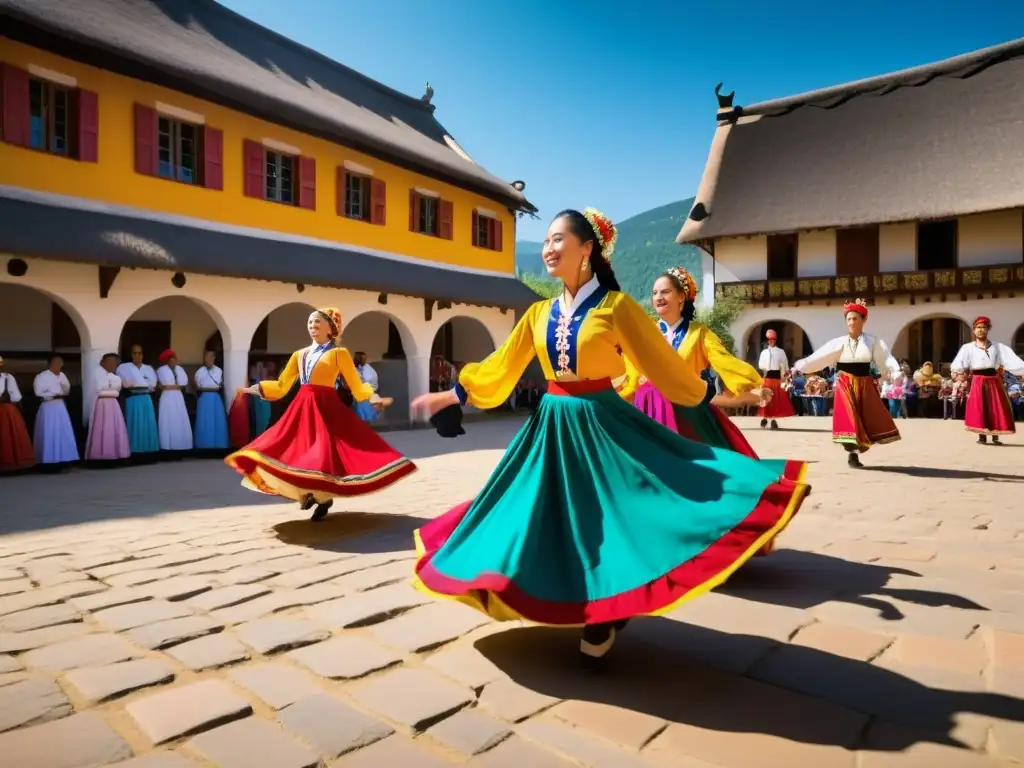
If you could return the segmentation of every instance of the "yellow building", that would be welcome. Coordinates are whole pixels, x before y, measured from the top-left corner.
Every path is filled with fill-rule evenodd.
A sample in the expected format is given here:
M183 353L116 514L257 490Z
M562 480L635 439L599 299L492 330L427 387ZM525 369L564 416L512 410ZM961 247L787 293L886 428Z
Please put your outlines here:
M407 400L428 389L429 357L440 353L456 364L486 355L511 329L515 310L537 298L513 276L516 217L534 211L518 183L504 182L476 164L437 121L430 87L422 98L406 96L208 0L0 0L0 221L0 309L0 350L9 372L31 379L53 349L62 352L74 382L104 354L141 343L149 363L166 347L174 347L185 366L198 365L207 346L221 352L227 391L246 384L251 361L278 357L306 344L305 319L311 306L338 305L346 317L344 345L367 353L380 378L381 391L398 399L393 413L405 418Z
M732 330L744 354L755 359L766 329L774 328L794 359L846 330L840 306L845 299L863 297L872 305L868 329L893 344L893 353L917 366L926 361L946 365L969 335L969 325L978 314L992 318L996 337L1024 351L1024 38L932 64L749 106L734 105L732 95L719 95L718 123L694 206L677 240L697 244L713 255L718 295L736 295L751 301Z

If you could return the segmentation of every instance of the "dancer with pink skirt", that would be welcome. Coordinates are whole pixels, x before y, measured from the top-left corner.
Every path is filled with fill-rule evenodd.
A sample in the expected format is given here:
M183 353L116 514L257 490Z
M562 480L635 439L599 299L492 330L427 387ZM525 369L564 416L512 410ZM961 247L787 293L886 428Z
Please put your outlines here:
M91 413L88 436L85 448L85 461L109 465L113 462L119 462L129 457L131 453L126 423L119 402L119 397L122 385L121 379L114 372L120 358L114 353L106 353L93 373L93 385L95 393L95 400Z

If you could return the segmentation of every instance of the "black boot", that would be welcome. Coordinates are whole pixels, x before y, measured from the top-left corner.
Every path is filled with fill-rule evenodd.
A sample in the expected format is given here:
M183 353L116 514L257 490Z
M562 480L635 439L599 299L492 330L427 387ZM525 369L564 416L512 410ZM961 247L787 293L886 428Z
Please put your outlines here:
M303 511L307 511L313 507L316 503L312 494L307 494L300 504L300 509Z
M596 671L601 667L604 660L615 643L618 625L624 626L626 622L610 622L598 624L586 625L583 630L583 635L580 642L580 659L581 667L586 671Z
M852 468L859 468L863 466L859 458L857 447L852 445L844 445L844 447L848 453L848 466Z
M993 435L992 438L992 444L995 445L1000 445L1002 444L999 436L997 435Z
M770 428L773 430L778 430L779 426L777 421L773 419L770 423Z
M766 428L768 424L768 420L766 419L762 419L760 423L760 427L762 428Z
M987 439L986 435L982 434L978 434L978 443L981 444L987 444Z
M317 505L310 519L313 522L318 522L323 520L327 515L333 503L333 499Z

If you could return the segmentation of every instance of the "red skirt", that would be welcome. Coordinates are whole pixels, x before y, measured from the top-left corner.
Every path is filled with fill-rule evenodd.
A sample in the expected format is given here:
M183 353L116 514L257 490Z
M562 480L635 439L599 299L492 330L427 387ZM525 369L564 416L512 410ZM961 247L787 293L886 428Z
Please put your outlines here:
M971 384L965 410L965 427L968 431L990 435L1006 435L1016 433L1011 404L1001 375L981 375L974 372L971 376Z
M251 433L249 406L250 395L242 393L236 396L230 408L228 418L230 443L233 449L240 449L247 445L252 438Z
M243 483L259 491L301 500L306 495L337 497L356 496L383 489L417 469L413 462L396 451L342 403L332 386L303 385L281 419L244 448L228 456L224 461L244 476Z
M766 378L763 381L763 386L771 390L773 394L771 401L765 406L759 408L759 416L763 419L777 419L795 416L795 412L790 399L788 391L782 388L782 379Z
M11 472L32 468L36 463L33 446L24 421L19 409L13 403L0 403L0 472Z
M846 445L855 445L862 452L867 451L872 445L894 442L900 439L900 434L887 408L882 402L874 378L870 376L854 376L841 370L835 377L833 415L833 442Z

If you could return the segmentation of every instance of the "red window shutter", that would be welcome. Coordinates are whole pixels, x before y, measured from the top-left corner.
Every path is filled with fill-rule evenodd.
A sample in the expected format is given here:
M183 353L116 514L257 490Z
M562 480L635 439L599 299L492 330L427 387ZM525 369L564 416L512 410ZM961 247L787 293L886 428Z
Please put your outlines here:
M223 190L223 131L206 125L203 129L203 172L202 183L205 188L216 190Z
M443 239L453 240L453 202L441 199L438 204L439 218L438 236Z
M297 158L299 183L298 206L305 209L316 210L316 173L315 158L302 156Z
M134 105L135 125L135 169L138 174L156 176L158 167L158 154L157 135L158 117L156 111L150 107L137 103Z
M471 240L473 246L479 246L479 214L475 209L472 213L472 231Z
M502 237L502 222L497 219L491 219L490 224L490 248L495 251L499 252L503 250Z
M244 163L244 196L264 199L265 170L264 165L265 159L263 146L258 142L246 139L243 143Z
M386 184L382 179L372 178L370 181L370 198L371 212L370 222L375 225L385 226L386 222Z
M2 91L2 139L9 143L25 147L29 146L30 138L30 117L29 76L27 71L7 64L0 64L0 91Z
M98 94L87 90L78 89L74 94L77 123L75 155L80 162L98 162L98 131L99 127Z
M418 232L419 207L419 194L414 190L410 190L409 221L409 228L411 232Z

